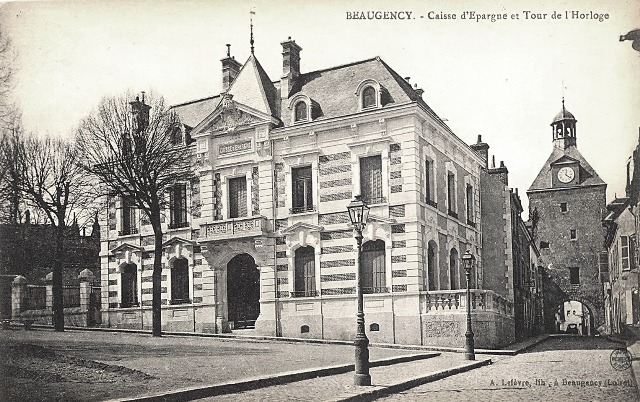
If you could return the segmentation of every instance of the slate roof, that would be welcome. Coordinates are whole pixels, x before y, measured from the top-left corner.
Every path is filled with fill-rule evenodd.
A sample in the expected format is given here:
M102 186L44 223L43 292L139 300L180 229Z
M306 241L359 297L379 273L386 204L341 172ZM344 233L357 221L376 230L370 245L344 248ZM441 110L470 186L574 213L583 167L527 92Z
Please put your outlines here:
M286 126L293 124L289 107L289 99L296 95L304 94L319 105L320 111L315 121L357 113L360 109L356 91L359 84L366 79L376 80L386 92L387 106L411 102L421 99L409 84L378 57L373 58L312 72L301 74L289 94L289 98L283 101L281 119Z
M563 159L570 158L579 162L580 168L579 176L581 181L580 186L598 185L602 185L606 184L598 175L586 160L574 146L570 146L564 150L554 147L553 151L543 166L538 175L528 190L528 192L553 188L552 187L551 165Z
M218 95L210 97L196 100L172 106L171 109L175 111L179 116L182 123L192 128L195 127L216 108L220 101L221 97Z
M276 98L278 94L274 85L258 61L256 57L252 54L242 67L238 75L231 85L228 92L233 96L233 100L241 104L245 105L272 116L277 117Z
M418 102L437 118L437 116L422 99L419 93L404 79L378 57L368 59L321 70L301 74L295 82L287 99L280 99L279 81L272 81L264 70L255 56L251 55L245 63L229 89L229 93L233 95L233 100L280 119L287 126L293 124L291 111L288 107L291 97L301 94L308 96L319 109L315 115L314 121L352 114L360 112L357 91L358 84L367 79L376 80L384 90L386 102L382 108L405 103ZM179 115L183 123L190 127L195 127L215 110L221 99L220 95L209 97L180 104L172 107Z

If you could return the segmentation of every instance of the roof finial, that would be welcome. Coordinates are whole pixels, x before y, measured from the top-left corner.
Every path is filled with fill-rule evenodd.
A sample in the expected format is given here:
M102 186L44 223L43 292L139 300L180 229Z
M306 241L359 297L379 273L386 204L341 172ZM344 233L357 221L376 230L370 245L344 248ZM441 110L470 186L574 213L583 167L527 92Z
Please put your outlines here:
M227 57L230 57L230 46L231 46L230 44L226 44L227 50Z
M251 10L250 11L250 40L251 50L251 54L254 55L254 44L253 27L252 16L255 15L255 11Z

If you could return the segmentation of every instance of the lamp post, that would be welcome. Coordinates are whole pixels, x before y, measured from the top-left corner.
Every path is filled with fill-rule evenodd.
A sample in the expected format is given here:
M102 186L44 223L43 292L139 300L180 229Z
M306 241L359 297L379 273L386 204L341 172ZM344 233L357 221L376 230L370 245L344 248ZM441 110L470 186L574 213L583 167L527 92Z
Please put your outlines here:
M465 270L467 287L466 291L467 317L467 322L465 336L466 340L465 345L465 360L475 360L474 343L474 334L472 330L471 317L471 304L470 281L471 272L475 262L475 258L468 249L462 257L464 269Z
M363 238L362 232L367 222L369 212L369 208L360 195L356 195L353 200L347 207L350 219L354 230L354 234L357 244L358 261L357 268L357 285L356 289L357 297L357 331L354 343L355 349L355 369L354 384L357 386L367 386L371 385L371 377L369 373L369 353L368 349L369 341L365 332L365 324L363 303L362 282L361 257L362 242Z

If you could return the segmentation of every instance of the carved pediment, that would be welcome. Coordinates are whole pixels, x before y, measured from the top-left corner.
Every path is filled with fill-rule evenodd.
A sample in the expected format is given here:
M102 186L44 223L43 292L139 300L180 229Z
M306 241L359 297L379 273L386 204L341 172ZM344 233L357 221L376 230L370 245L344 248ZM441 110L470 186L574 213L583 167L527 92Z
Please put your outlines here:
M137 246L127 243L124 243L110 251L114 254L121 253L128 251L134 252L143 251L143 247Z

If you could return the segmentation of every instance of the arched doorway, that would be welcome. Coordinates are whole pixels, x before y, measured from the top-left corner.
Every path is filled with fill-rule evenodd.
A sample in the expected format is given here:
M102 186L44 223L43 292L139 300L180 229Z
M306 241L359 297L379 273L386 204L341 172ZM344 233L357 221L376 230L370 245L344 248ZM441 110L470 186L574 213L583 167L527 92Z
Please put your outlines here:
M586 304L576 300L568 300L559 305L555 312L555 332L558 333L584 335L595 335L593 314L589 306Z
M227 296L228 318L229 324L234 328L253 328L260 312L260 306L259 302L260 294L260 273L253 257L247 254L240 254L231 259L227 265Z

